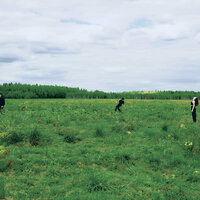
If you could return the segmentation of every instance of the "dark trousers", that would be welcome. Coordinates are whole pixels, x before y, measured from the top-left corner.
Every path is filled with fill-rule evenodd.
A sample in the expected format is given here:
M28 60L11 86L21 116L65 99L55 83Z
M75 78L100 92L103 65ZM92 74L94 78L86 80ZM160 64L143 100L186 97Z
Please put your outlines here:
M119 110L120 113L121 111L119 107L121 106L117 105L115 109L115 111Z
M194 109L192 113L193 121L194 122L196 122L196 109Z

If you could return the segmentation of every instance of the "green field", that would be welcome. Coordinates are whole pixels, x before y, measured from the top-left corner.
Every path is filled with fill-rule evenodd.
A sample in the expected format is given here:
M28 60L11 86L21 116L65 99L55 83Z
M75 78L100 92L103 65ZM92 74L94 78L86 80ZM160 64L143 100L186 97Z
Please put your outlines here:
M155 199L159 200L166 199L181 200L200 199L200 121L195 124L193 123L190 108L190 101L162 100L126 100L121 113L114 111L117 100L65 100L7 100L5 110L0 116L0 198L10 200L38 199L96 200L110 200ZM197 121L200 116L197 107Z

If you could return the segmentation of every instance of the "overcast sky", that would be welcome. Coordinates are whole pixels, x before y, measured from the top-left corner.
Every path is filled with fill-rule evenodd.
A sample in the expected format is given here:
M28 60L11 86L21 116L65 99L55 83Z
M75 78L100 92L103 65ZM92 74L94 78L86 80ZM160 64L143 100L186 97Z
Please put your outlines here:
M90 90L117 91L152 90L192 90L199 91L200 85L200 0L0 0L0 83L11 82L18 82L22 83L60 85L84 88Z

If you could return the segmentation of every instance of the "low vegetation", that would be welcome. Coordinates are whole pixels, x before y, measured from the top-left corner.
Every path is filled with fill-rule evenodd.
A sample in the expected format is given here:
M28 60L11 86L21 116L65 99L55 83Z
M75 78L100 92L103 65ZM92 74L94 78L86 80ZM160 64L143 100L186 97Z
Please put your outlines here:
M199 199L200 195L200 123L193 124L190 108L190 101L164 100L126 100L121 113L113 111L118 101L114 100L77 100L73 99L53 100L24 100L8 100L4 112L0 114L1 121L0 126L0 199L12 199L16 200L29 199L44 199L95 200L101 200L105 199L114 200L150 199L161 200L167 199L186 200Z

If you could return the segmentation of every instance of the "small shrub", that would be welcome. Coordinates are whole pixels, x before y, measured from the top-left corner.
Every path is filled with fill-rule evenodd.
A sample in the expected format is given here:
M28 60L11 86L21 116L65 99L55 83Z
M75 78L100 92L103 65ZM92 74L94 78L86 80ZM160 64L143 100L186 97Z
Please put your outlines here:
M35 129L30 133L29 140L29 141L32 146L36 146L40 144L41 142L41 134L39 130Z

